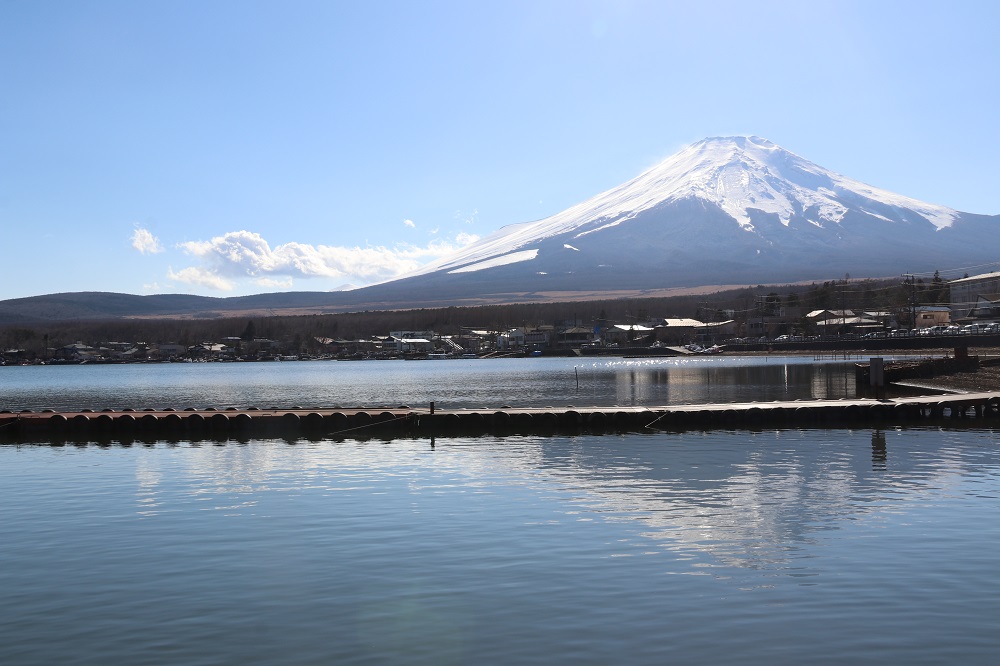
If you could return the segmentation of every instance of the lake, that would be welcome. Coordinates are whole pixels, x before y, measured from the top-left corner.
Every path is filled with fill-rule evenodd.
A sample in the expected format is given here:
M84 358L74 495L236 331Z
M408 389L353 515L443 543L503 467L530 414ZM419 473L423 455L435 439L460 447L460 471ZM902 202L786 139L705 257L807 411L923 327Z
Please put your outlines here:
M51 408L57 410L183 407L305 407L402 405L423 406L433 400L441 408L564 406L568 404L595 406L634 406L721 402L855 397L854 363L832 359L816 363L811 357L752 357L702 356L696 357L638 359L608 358L599 359L559 358L341 362L329 361L246 363L181 363L0 367L0 405L11 410Z
M116 443L0 444L0 664L154 664L556 664L993 663L1000 652L1000 579L995 573L1000 548L1000 442L994 429L891 428L736 430L616 436L404 439ZM846 365L771 359L669 365L608 359L590 367L568 359L531 360L536 376L512 363L486 362L495 383L483 386L475 361L0 368L6 407L16 392L27 407L94 404L239 404L268 401L369 403L384 390L389 402L440 399L473 405L518 386L522 402L596 399L635 404L692 396L749 395L737 384L745 378L757 396L828 397L854 388ZM346 374L359 384L347 394Z

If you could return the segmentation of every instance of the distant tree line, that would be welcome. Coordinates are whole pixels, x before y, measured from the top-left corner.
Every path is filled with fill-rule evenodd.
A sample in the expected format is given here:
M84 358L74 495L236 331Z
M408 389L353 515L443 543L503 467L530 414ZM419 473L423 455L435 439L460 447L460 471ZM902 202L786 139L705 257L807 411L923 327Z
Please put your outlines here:
M591 327L603 324L645 320L648 316L672 318L693 318L708 322L777 314L780 308L880 310L902 310L915 304L947 302L947 285L937 274L928 284L918 280L838 280L802 285L748 287L709 294L623 299L452 307L426 309L373 311L295 316L274 316L197 319L113 319L12 325L0 328L0 346L3 350L22 349L36 356L44 356L47 349L55 349L78 341L93 345L110 341L189 345L235 337L244 339L265 338L280 341L288 351L316 351L316 338L354 340L387 334L395 330L432 330L445 335L457 335L465 329L500 331L518 327L533 327L546 324Z

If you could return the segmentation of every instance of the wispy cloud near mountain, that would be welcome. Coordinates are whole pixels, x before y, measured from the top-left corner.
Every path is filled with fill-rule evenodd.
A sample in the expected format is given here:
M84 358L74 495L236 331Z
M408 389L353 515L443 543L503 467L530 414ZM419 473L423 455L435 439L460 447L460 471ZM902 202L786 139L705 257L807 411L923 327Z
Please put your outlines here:
M258 286L291 288L295 279L326 278L343 278L366 283L373 283L391 279L455 252L478 239L475 235L460 234L452 241L436 240L425 246L402 244L391 247L380 246L352 247L317 245L293 242L272 246L258 233L240 230L202 241L190 241L176 245L187 255L195 260L196 264L168 273L171 280L224 291L234 290L238 281L250 279Z

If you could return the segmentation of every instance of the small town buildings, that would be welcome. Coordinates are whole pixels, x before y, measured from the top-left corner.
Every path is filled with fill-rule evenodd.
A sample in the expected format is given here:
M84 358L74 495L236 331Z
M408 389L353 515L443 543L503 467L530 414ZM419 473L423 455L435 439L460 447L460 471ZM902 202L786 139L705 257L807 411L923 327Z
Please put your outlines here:
M928 328L932 326L945 325L951 323L951 311L949 307L943 306L919 306L914 309L915 321L914 329L919 329Z
M390 342L396 352L405 353L428 353L434 351L434 345L431 339L423 338L398 338L394 336L390 336Z
M101 358L100 349L80 342L75 343L58 348L54 352L54 358L60 360L74 361L95 360Z
M465 353L480 353L484 348L484 341L487 336L475 331L469 331L450 338L451 342L459 347L454 351L461 351Z
M549 346L554 329L550 326L536 328L526 327L513 328L497 333L496 338L496 349L505 351L528 350L540 350Z
M712 344L733 337L736 333L736 321L732 319L720 322L708 322L694 327L694 331L695 339L700 343L707 343Z
M594 343L595 336L593 329L579 326L574 326L560 330L556 334L556 346L563 348L577 348Z
M0 355L0 362L5 363L19 363L28 357L27 356L26 350L22 349L11 348L9 349L4 349Z
M525 328L513 328L497 334L496 345L498 349L505 350L521 349L525 346L526 332Z
M846 309L842 310L822 309L807 313L805 317L811 327L818 333L822 335L831 335L851 333L863 333L883 330L889 313L873 312L875 313L859 312Z
M844 319L857 316L854 311L846 309L842 310L822 309L814 310L806 314L804 317L812 323L834 319Z
M154 344L150 350L150 356L162 360L170 360L182 357L187 352L187 346L176 344Z
M548 326L544 326L533 329L526 329L524 332L524 348L529 349L534 351L541 350L549 346L554 327Z
M896 316L891 311L877 310L873 310L871 311L864 311L861 316L868 319L875 320L883 328L891 328L893 329L898 328L898 321Z
M993 272L949 281L950 293L951 319L957 321L972 318L972 311L980 306L981 298L991 302L997 302L1000 298L1000 272Z
M347 348L347 341L323 336L315 336L313 339L320 351L324 354L336 355L339 354Z
M688 343L694 340L696 330L705 323L695 319L683 318L665 318L652 330L656 341L668 344L683 344Z
M860 315L856 315L851 317L845 317L833 318L814 322L817 329L822 335L830 335L850 333L860 333L871 332L884 329L884 326L878 320Z
M149 348L143 343L139 343L129 348L121 351L113 350L110 356L111 359L120 361L131 362L136 362L148 360L149 356Z
M267 338L255 338L249 341L242 341L239 345L240 352L245 355L257 355L270 356L280 353L282 346L280 342Z
M438 337L437 333L431 330L398 330L398 331L389 331L389 337L397 339L424 339L429 341Z
M797 331L801 331L804 308L796 306L773 305L769 312L760 312L749 316L746 321L745 331L748 337L775 337L781 334L789 334Z
M654 331L654 327L645 326L638 324L616 324L607 328L604 333L606 342L617 344L630 344L646 338L652 335Z
M216 360L235 355L235 349L222 343L203 342L199 344L188 347L187 352L190 358L197 359L212 360Z
M455 356L524 353L572 353L571 349L601 354L599 347L648 347L679 346L694 342L706 346L727 344L728 340L752 330L773 339L783 335L839 334L889 330L898 326L897 319L908 325L911 313L916 313L916 326L922 329L954 322L949 308L941 306L907 307L899 311L821 309L802 315L803 309L775 304L726 318L723 310L700 308L710 318L726 320L707 322L685 317L657 318L640 311L637 317L626 316L626 323L613 323L606 316L565 319L554 325L527 325L505 329L499 327L479 330L464 326L452 328L448 336L425 330L402 330L366 339L339 339L328 337L302 337L302 333L286 332L282 339L229 337L192 346L141 342L101 342L99 347L81 342L59 347L64 340L26 354L36 362L52 359L63 362L111 362L187 360L267 360L296 357L308 351L309 357L352 359L381 359L438 352ZM1000 320L1000 292L977 295L962 324ZM11 350L0 355L0 361L9 362L25 355L12 340ZM992 284L980 279L979 286Z
M384 339L376 336L370 338L351 341L345 348L347 353L356 357L379 357L391 348L391 338Z
M969 312L967 316L958 321L965 323L972 323L984 321L1000 321L1000 294L992 294L988 295L980 295L977 300L974 308Z

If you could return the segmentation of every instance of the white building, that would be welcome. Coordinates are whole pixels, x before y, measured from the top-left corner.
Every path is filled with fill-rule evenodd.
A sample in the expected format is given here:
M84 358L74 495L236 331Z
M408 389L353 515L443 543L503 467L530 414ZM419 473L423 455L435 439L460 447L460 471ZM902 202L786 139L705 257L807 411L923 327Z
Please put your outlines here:
M1000 301L1000 272L994 272L960 279L949 282L950 291L951 315L953 320L965 319L970 317L974 309L978 308L983 301L992 302Z

